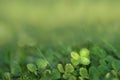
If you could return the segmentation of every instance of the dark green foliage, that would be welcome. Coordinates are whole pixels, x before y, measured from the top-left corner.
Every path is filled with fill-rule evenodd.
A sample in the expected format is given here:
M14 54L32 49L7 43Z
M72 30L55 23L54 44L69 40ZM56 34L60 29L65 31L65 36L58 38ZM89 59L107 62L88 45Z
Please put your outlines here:
M120 61L119 57L116 56L119 55L120 55L120 53L115 53L114 48L112 53L112 48L106 48L105 46L101 46L96 44L92 44L92 45L88 47L87 45L86 48L80 48L76 47L76 49L71 47L65 48L67 47L63 46L58 48L55 47L51 48L43 48L40 50L39 48L31 47L26 46L26 47L19 48L19 50L15 52L18 53L22 53L18 55L19 56L13 55L16 57L11 58L10 54L9 57L8 61L5 63L10 66L8 67L4 67L7 69L5 70L1 70L0 73L2 79L5 80L119 80L120 78ZM28 53L30 54L27 54Z
M99 72L96 67L92 66L89 68L89 75L91 80L100 80L99 77Z

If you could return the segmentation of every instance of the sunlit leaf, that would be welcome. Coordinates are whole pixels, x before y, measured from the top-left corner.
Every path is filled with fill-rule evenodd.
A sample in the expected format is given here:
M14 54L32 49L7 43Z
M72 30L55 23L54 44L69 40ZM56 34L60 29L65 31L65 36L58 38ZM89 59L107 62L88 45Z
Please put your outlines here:
M36 69L37 71L37 67L33 64L29 63L31 64L27 64L27 68L29 71L34 73L37 74Z
M68 73L72 73L74 71L74 67L70 64L66 64L65 67L65 72Z
M85 57L81 57L80 61L81 63L81 64L85 65L89 65L90 64L90 60L89 59Z
M80 56L83 57L89 58L90 51L86 48L84 48L80 50Z
M76 60L78 60L80 56L79 55L77 52L71 52L71 57Z
M62 73L64 73L64 69L62 64L58 64L57 66L58 70Z
M36 62L38 69L45 69L47 67L48 63L49 62L43 59L38 59Z
M78 66L76 65L80 64L80 60L71 59L71 63L75 66Z

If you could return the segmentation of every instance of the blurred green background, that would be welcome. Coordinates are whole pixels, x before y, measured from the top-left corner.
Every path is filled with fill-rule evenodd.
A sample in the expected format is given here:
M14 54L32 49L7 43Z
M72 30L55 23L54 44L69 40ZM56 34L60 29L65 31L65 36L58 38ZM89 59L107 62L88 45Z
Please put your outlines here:
M106 40L112 43L116 46L120 44L120 31L119 33L120 25L120 0L10 0L12 1L6 0L0 0L0 46L2 46L6 45L10 43L14 43L18 45L19 46L23 46L27 45L29 46L38 45L42 45L40 46L51 44L49 45L54 45L58 44L62 42L66 44L82 43L83 41L90 40L96 41L101 40Z

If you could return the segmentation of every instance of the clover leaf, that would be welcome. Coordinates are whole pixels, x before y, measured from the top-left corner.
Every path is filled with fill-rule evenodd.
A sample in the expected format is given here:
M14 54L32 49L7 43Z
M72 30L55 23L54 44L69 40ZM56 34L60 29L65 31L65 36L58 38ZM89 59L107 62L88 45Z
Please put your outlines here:
M76 65L80 64L80 60L76 60L72 58L71 61L71 62L74 66L78 66Z
M85 65L89 65L90 64L90 60L89 59L85 57L81 57L81 61L80 59L81 64Z
M86 48L84 48L79 51L81 52L79 52L81 57L84 57L89 58L90 51Z
M63 73L65 72L62 64L58 64L57 67L60 72Z
M63 78L66 79L67 79L72 75L69 73L65 73L64 75L63 73Z
M80 57L78 53L76 52L71 52L71 57L75 60L79 60L79 56Z
M79 70L79 74L80 74L82 78L88 78L89 76L88 77L88 72L86 68L80 68Z
M37 75L37 69L36 65L29 63L31 64L27 64L27 68L28 70L36 75Z
M68 73L72 73L74 71L74 67L69 63L70 64L66 64L65 67L65 72Z
M39 70L40 69L45 69L47 67L48 63L49 62L43 59L38 59L36 62L36 64Z

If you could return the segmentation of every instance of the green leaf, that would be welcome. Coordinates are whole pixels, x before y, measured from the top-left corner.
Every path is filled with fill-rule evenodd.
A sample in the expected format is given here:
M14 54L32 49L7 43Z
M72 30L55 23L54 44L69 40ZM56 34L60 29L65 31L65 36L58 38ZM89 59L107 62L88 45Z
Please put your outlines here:
M27 69L31 72L35 74L37 74L36 69L37 71L37 67L33 64L27 64Z
M108 72L105 76L106 79L109 79L111 76L112 75Z
M38 59L36 62L38 69L45 69L47 67L48 63L49 62L43 59Z
M80 50L80 56L83 57L89 58L90 51L86 48L84 48Z
M63 73L65 72L62 64L58 64L57 67L60 72Z
M100 65L106 65L107 67L107 64L104 59L100 59L99 61Z
M105 58L105 61L109 62L107 63L112 63L113 59L114 61L115 59L113 56L109 55Z
M65 72L68 73L72 73L74 71L74 67L69 63L70 64L66 64L65 67Z
M68 73L64 73L66 74L63 74L63 78L66 79L67 79L72 75Z
M78 79L74 76L72 74L69 78L69 80L76 80Z
M81 63L81 64L85 65L89 65L90 64L90 60L89 59L85 57L81 57L80 61Z
M81 77L86 78L88 78L88 72L86 68L80 68L79 71L79 75L80 73Z
M118 76L117 72L115 70L111 70L111 72L116 78Z
M79 76L79 80L84 80L84 78Z
M71 52L71 57L76 60L78 60L80 56L79 55L77 52Z
M78 66L76 65L80 64L80 60L76 60L72 58L71 61L71 62L74 66Z
M43 72L43 75L42 76L46 77L46 76L51 74L52 73L51 70L47 69Z
M7 80L11 80L10 73L9 72L5 72L4 75L4 79Z

